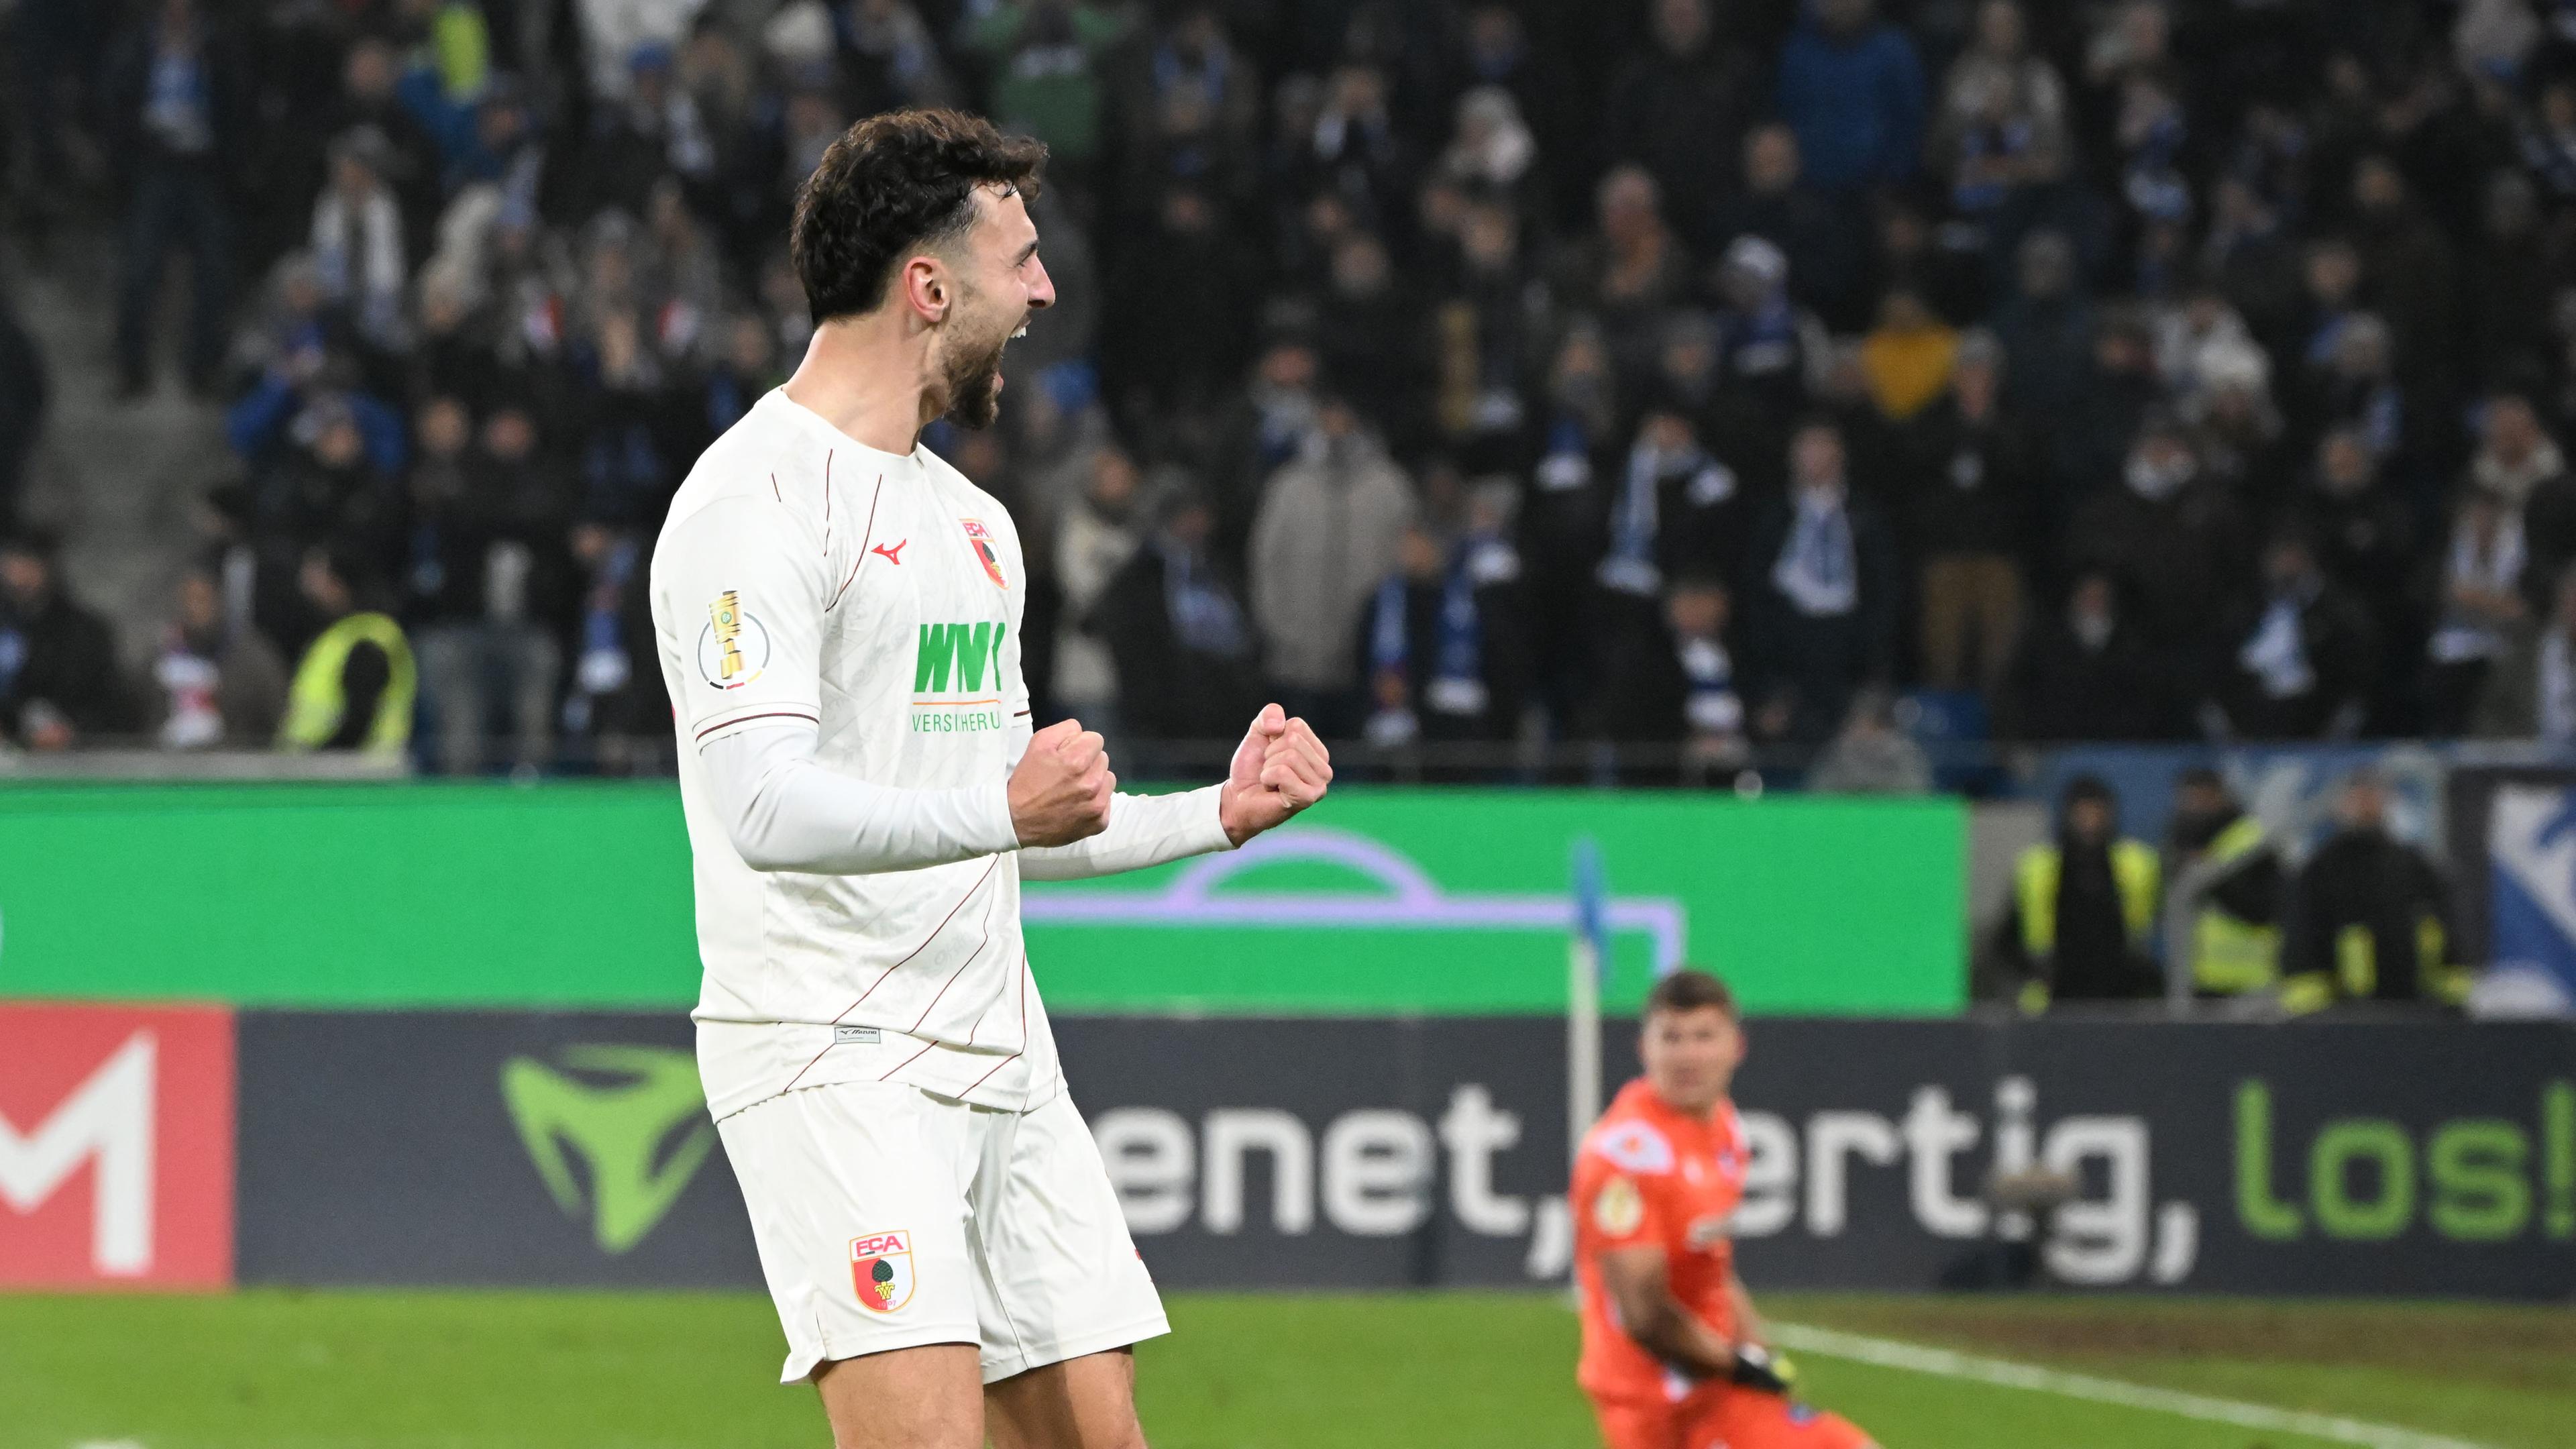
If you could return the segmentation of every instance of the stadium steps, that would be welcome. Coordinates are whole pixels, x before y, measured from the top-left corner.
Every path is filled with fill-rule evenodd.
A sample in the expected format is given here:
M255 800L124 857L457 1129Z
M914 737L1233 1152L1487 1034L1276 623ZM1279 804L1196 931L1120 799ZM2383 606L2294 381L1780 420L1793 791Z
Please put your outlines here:
M118 251L113 233L102 227L93 235L61 238L40 265L17 251L0 261L15 273L23 320L47 362L51 393L45 427L32 461L24 509L31 522L57 530L64 540L64 572L77 598L106 614L116 627L127 669L141 669L156 646L159 625L168 615L177 571L201 539L200 503L206 488L233 468L219 407L191 398L181 379L177 352L183 335L187 288L184 267L163 290L162 316L154 331L159 376L153 394L132 404L116 400L113 340Z

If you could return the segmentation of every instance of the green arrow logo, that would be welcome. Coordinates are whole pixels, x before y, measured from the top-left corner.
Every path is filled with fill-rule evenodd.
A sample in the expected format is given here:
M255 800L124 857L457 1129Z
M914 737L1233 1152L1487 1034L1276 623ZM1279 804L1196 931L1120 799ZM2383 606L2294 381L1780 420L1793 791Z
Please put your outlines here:
M716 1140L691 1052L623 1045L572 1045L558 1055L563 1068L613 1082L597 1085L529 1057L513 1057L500 1069L501 1092L520 1136L551 1197L576 1222L586 1216L582 1192L567 1156L567 1146L584 1160L595 1204L589 1213L598 1247L612 1255L627 1253L653 1230L694 1177ZM663 1148L684 1128L676 1144Z

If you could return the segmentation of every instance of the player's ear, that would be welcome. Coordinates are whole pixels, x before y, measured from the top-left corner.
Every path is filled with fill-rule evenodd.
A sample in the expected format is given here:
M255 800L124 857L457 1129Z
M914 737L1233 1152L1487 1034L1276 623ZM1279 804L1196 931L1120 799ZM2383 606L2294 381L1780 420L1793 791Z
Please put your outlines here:
M904 264L900 279L905 301L924 321L935 323L942 322L953 298L954 286L939 258L927 253L920 253L909 258Z

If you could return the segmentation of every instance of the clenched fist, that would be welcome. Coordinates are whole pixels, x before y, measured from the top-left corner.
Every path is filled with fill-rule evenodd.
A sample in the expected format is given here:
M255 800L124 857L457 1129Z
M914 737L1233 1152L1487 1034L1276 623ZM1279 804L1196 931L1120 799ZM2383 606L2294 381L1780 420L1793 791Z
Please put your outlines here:
M1006 786L1009 810L1021 846L1061 846L1099 833L1107 826L1116 777L1108 768L1103 737L1083 729L1077 721L1067 719L1036 733Z
M1329 752L1304 719L1287 716L1281 706L1272 702L1259 713L1238 750L1220 794L1219 819L1231 842L1236 846L1290 818L1323 798L1333 777Z

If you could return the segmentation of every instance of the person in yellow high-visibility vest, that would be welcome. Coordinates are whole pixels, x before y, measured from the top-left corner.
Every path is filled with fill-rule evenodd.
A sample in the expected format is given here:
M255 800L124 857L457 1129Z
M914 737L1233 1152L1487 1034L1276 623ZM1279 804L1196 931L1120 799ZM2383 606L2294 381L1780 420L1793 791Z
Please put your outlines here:
M2159 975L2148 953L2162 884L2159 858L2152 847L2117 834L2118 803L2107 783L2085 774L2069 781L2062 794L2056 839L2024 851L2016 865L2012 903L2002 928L2001 955L2024 979L2019 998L2024 1010L2039 1011L2056 1001L2135 999L2159 994Z
M412 650L399 624L386 613L358 607L354 560L333 550L316 549L306 555L298 581L306 598L328 622L304 652L290 683L287 711L279 732L279 748L286 751L357 750L385 757L399 757L409 744L418 676Z
M2365 1001L2455 1006L2465 1001L2472 981L2468 969L2450 963L2450 904L2444 879L2425 853L2394 838L2387 825L2388 789L2376 772L2365 769L2350 777L2338 802L2339 831L2312 856L2296 883L2281 999L2291 1013L2311 1012L2340 1002Z
M2166 868L2169 879L2178 879L2192 866L2208 862L2230 867L2204 890L2192 920L2190 955L2195 993L2208 997L2237 996L2270 989L2279 977L2283 875L2279 856L2259 819L2247 814L2216 770L2197 766L2178 776Z

